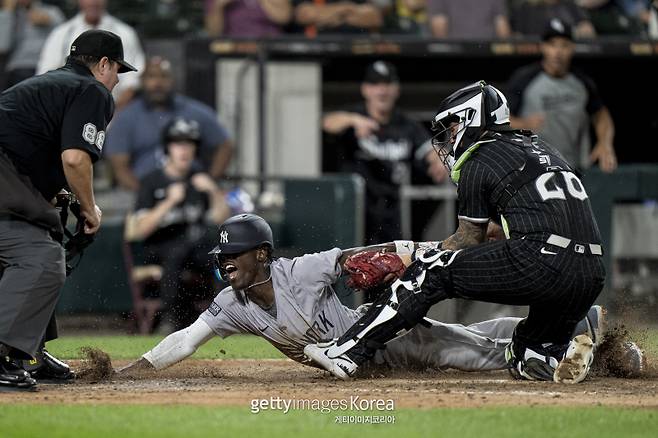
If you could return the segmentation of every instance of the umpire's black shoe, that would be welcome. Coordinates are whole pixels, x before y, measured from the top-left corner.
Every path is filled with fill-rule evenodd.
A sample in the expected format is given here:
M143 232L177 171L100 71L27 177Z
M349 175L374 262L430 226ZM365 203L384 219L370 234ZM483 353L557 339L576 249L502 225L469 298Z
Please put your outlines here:
M71 370L69 365L51 355L47 350L43 349L37 353L35 358L31 360L27 360L23 361L23 368L30 373L31 377L43 383L67 383L71 381L75 378L75 374Z
M30 374L22 368L16 365L16 363L7 357L0 357L0 392L11 391L32 391L36 390L36 380L30 376Z

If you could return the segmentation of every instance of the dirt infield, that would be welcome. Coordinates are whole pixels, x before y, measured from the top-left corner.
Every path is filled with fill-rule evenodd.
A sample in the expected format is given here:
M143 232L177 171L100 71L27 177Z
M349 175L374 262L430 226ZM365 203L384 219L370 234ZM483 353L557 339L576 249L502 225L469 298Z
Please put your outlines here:
M593 376L581 384L567 385L511 380L507 372L469 373L453 371L397 374L343 382L333 378L323 371L301 365L289 360L189 360L161 372L147 372L130 378L116 377L101 383L87 383L79 381L63 385L41 384L37 393L0 393L0 403L74 404L180 404L249 407L250 400L277 397L285 399L347 399L356 396L362 399L393 399L396 408L464 407L507 405L541 405L616 406L658 408L658 375L654 372L642 378L626 379ZM80 362L72 361L73 368L80 367ZM116 361L114 367L122 366L126 362Z

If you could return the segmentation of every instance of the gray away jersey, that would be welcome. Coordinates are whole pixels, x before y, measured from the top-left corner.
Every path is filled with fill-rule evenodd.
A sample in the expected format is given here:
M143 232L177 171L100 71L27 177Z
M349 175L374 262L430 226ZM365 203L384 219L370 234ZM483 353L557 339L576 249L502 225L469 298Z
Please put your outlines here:
M293 360L304 363L308 362L303 353L304 346L325 339L332 339L341 335L360 318L357 312L342 305L331 285L337 280L341 273L341 269L338 260L342 253L341 249L335 248L328 251L300 256L293 259L279 258L272 262L271 269L277 318L273 317L247 298L243 305L235 294L241 293L229 287L221 291L200 318L208 324L217 335L223 338L239 333L250 333L265 338L274 346Z
M341 304L331 285L337 280L342 272L338 260L342 253L340 249L336 248L328 251L305 255L292 259L279 258L272 263L271 268L277 314L276 319L249 299L242 304L234 290L229 287L220 292L210 306L200 317L221 338L240 333L249 333L265 338L275 347L294 360L312 366L303 353L303 347L319 340L337 338L347 331L359 318L362 314ZM430 327L417 326L406 334L388 343L385 350L378 351L372 364L376 366L384 364L394 368L420 367L434 369L445 369L452 368L472 371L502 369L506 367L504 350L520 318L502 318L466 326L455 324L447 324L429 320Z

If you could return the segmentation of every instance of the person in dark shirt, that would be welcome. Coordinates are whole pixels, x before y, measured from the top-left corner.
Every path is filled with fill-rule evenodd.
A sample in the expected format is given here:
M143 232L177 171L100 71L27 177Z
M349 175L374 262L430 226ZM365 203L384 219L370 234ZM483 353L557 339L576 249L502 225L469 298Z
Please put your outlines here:
M163 314L162 331L173 331L185 326L198 315L192 315L191 294L203 294L203 291L185 290L181 281L181 273L188 268L202 275L212 272L207 255L213 244L207 236L208 224L220 224L231 214L223 193L207 173L195 171L193 166L195 155L201 143L200 127L197 121L177 117L164 127L163 141L167 158L165 166L154 170L141 180L134 214L137 237L142 238L145 252L145 262L163 266L163 276L160 282L160 293L163 303Z
M458 186L458 230L434 249L415 252L415 260L359 321L336 341L305 347L305 354L338 377L347 379L384 344L420 322L433 304L451 298L530 306L529 315L518 324L506 352L510 372L517 378L573 383L581 382L587 375L593 358L593 342L587 335L571 336L578 321L583 318L603 288L605 276L600 235L585 188L567 162L557 153L529 131L515 131L510 128L509 110L505 96L496 88L481 81L458 90L443 101L433 123L437 152L451 169L451 178ZM501 217L507 240L486 242L487 227L492 217Z
M593 80L571 65L575 49L571 26L555 17L547 22L543 35L541 62L522 67L513 74L507 86L511 116L511 127L518 129L528 129L537 133L549 144L558 150L570 164L580 170L589 168L592 163L597 162L601 170L611 173L618 166L614 146L614 122ZM596 143L590 148L590 127L593 127L596 137Z
M161 139L161 133L164 126L177 116L194 120L200 124L201 146L196 155L196 166L206 171L214 178L222 177L230 162L234 147L233 142L223 123L218 120L217 113L210 107L196 100L175 92L174 85L175 81L172 63L167 59L157 56L148 59L141 78L142 93L118 113L108 131L105 155L109 158L116 181L121 187L133 191L138 191L139 180L154 169L162 166L163 157Z
M35 359L49 365L58 364L59 368L68 368L45 353L43 343L57 336L47 332L65 277L65 261L63 248L58 241L63 231L57 211L50 201L66 186L77 196L85 222L84 233L91 234L97 233L101 222L101 212L95 203L92 181L92 164L100 158L105 138L105 130L114 110L111 92L118 82L118 74L135 69L123 59L122 40L113 33L95 30L82 33L72 44L66 65L59 69L26 80L0 94L0 184L3 189L0 195L0 266L3 270L0 280L0 387L19 389L33 389L37 382L10 359ZM40 374L36 369L32 376ZM68 369L60 370L67 375Z
M433 159L436 154L432 151L429 132L419 123L410 118L396 107L400 89L397 71L393 65L384 61L376 61L367 68L361 91L364 101L343 111L328 112L323 118L323 129L328 135L328 141L336 144L332 154L339 156L340 170L357 173L364 177L366 184L366 244L372 244L390 241L401 238L401 220L399 190L401 184L411 184L413 176L430 174L435 182L446 180L447 172L443 164Z
M381 9L376 5L367 0L353 0L349 1L337 0L293 0L295 23L303 28L306 36L312 38L323 35L344 35L368 34L377 30L383 25L383 15Z
M510 20L512 29L515 33L526 36L540 36L544 25L547 21L556 18L575 29L575 37L584 39L596 37L596 31L587 14L582 8L578 6L574 0L522 0L510 5Z

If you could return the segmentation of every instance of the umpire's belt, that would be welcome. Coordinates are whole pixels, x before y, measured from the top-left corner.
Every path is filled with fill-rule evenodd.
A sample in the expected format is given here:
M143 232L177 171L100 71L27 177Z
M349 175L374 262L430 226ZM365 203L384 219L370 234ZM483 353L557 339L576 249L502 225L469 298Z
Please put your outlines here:
M573 250L577 253L584 254L588 251L593 255L601 256L603 253L602 248L600 244L585 243L581 243L573 242ZM551 234L546 241L546 243L559 247L564 248L569 248L572 243L572 240L555 234Z

